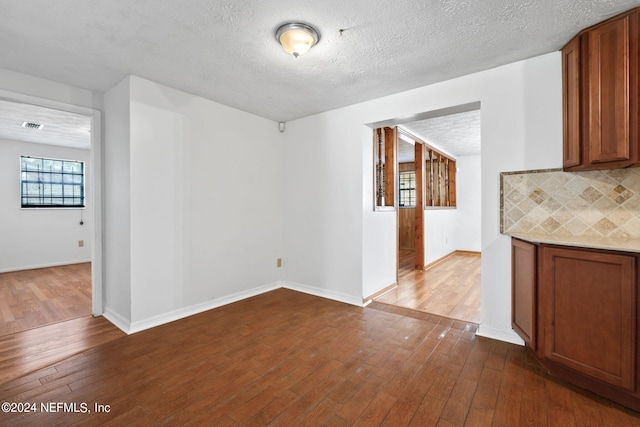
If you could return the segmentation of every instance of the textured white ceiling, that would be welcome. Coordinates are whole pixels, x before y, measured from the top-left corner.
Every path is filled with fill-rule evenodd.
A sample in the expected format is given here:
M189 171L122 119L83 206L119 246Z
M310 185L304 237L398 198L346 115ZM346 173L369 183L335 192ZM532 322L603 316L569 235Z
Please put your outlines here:
M616 13L640 4L640 0L411 0L399 1L377 0L244 0L107 0L0 0L0 67L102 92L112 87L127 75L132 74L211 99L277 121L285 121L398 92L557 50L581 29ZM302 20L316 26L322 39L307 55L296 59L286 54L274 40L274 30L288 20Z
M420 139L434 148L439 149L447 154L451 155L455 158L474 155L480 155L481 151L480 118L480 110L472 111L448 115L424 120L405 123L399 126Z
M0 100L0 140L14 140L84 149L90 149L90 135L91 125L89 117L73 113L26 104L17 103ZM21 127L23 122L34 122L44 125L40 130Z

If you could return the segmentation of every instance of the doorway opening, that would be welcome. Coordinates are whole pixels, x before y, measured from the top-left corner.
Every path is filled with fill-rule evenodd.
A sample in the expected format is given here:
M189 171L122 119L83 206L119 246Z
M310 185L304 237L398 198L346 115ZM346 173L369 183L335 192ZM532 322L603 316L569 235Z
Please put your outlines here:
M480 323L481 243L481 180L480 103L478 102L387 121L381 125L397 127L395 143L397 155L394 160L397 165L396 179L397 273L397 285L374 300L380 302L474 323Z
M0 335L6 335L80 317L102 314L101 167L101 116L97 110L0 90L0 157L5 185L0 186L6 204L2 208L8 237L0 246L1 320ZM38 163L37 172L33 172L30 163Z

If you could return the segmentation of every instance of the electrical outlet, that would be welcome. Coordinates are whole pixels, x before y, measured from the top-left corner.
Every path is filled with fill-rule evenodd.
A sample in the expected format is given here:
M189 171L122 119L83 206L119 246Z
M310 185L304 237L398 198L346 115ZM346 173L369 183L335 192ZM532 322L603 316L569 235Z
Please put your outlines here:
M84 240L79 240L78 243L78 247L84 247Z
M282 265L282 260L281 258L277 258L277 267L281 267Z

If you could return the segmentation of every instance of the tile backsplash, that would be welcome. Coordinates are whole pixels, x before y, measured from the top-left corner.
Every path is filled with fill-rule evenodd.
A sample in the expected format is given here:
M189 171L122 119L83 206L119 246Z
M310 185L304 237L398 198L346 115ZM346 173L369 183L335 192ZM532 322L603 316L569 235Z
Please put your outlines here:
M625 238L640 238L640 168L578 172L564 172L559 169L550 170L515 172L506 172L501 174L501 232L506 234L513 233L542 233L569 236L583 236Z

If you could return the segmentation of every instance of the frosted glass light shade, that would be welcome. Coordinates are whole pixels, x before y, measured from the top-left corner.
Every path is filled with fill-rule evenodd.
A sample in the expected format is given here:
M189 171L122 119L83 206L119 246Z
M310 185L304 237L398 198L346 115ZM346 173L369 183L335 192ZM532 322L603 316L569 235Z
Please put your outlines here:
M312 27L306 24L300 23L288 23L279 27L276 31L276 38L280 43L285 51L297 58L299 56L305 53L319 41L319 36L317 31Z

